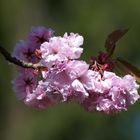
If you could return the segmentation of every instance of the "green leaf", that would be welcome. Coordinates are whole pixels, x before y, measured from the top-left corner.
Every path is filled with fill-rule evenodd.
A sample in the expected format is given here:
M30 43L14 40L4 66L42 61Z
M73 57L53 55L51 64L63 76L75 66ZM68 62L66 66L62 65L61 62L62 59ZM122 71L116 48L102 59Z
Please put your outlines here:
M123 63L123 65L127 70L127 71L135 77L138 83L139 82L140 84L140 70L136 67L130 63L125 60L121 58L117 58L117 61L121 63L122 65Z
M112 56L113 53L115 49L117 41L121 39L128 31L128 28L124 29L118 29L109 34L105 42L105 46L106 50L108 53L109 58L111 56Z

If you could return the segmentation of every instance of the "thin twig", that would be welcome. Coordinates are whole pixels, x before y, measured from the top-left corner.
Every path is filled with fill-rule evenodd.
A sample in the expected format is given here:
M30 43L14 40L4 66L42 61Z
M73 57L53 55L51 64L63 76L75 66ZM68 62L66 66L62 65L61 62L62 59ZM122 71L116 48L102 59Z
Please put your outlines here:
M0 53L4 56L6 60L16 65L26 68L31 68L35 69L40 68L44 68L44 66L39 63L34 63L36 64L26 62L22 60L17 59L16 57L12 57L10 53L4 48L0 46Z

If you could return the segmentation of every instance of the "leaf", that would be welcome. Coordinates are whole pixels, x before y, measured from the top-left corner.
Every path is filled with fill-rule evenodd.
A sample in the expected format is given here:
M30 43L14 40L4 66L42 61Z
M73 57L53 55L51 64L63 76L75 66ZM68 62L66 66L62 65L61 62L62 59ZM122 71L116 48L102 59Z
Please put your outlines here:
M109 34L105 42L105 46L106 50L108 53L109 57L112 56L113 52L114 52L117 41L121 39L128 31L128 28L124 29L118 29Z
M129 73L130 73L136 78L137 82L139 82L140 84L140 70L136 67L130 63L125 60L121 58L117 58L117 61L121 63L121 65L122 63L124 67L125 65L125 67Z

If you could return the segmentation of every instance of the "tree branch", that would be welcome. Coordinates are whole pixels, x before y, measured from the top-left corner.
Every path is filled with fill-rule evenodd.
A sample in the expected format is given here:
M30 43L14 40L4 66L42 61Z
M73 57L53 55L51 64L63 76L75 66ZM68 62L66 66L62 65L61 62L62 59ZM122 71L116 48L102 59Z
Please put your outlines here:
M34 63L36 64L26 62L22 60L17 59L16 57L12 57L10 53L4 48L0 46L0 53L4 56L6 60L16 65L26 68L31 68L35 69L40 68L44 68L44 66L39 63Z

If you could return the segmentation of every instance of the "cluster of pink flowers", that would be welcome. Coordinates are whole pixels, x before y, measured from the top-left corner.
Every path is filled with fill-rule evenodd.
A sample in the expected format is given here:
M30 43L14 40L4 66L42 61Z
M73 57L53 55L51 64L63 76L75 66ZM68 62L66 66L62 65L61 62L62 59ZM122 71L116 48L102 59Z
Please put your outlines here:
M135 103L139 98L138 92L137 90L139 86L136 82L134 77L130 75L125 75L124 77L120 77L111 71L109 71L109 64L99 64L95 57L91 63L95 65L88 65L85 61L79 60L80 57L83 52L83 48L79 47L83 44L83 37L78 34L70 33L69 36L66 32L63 37L53 35L53 30L42 27L37 27L33 28L26 41L20 41L15 47L13 52L13 56L19 59L27 62L38 63L42 64L45 68L37 70L30 68L23 68L18 66L17 70L19 74L17 78L13 81L14 89L19 100L21 100L27 105L32 107L41 109L46 108L51 105L54 105L63 102L68 102L75 101L89 111L98 111L103 112L108 114L112 113L116 113L127 109L130 105ZM104 60L104 57L100 59Z

